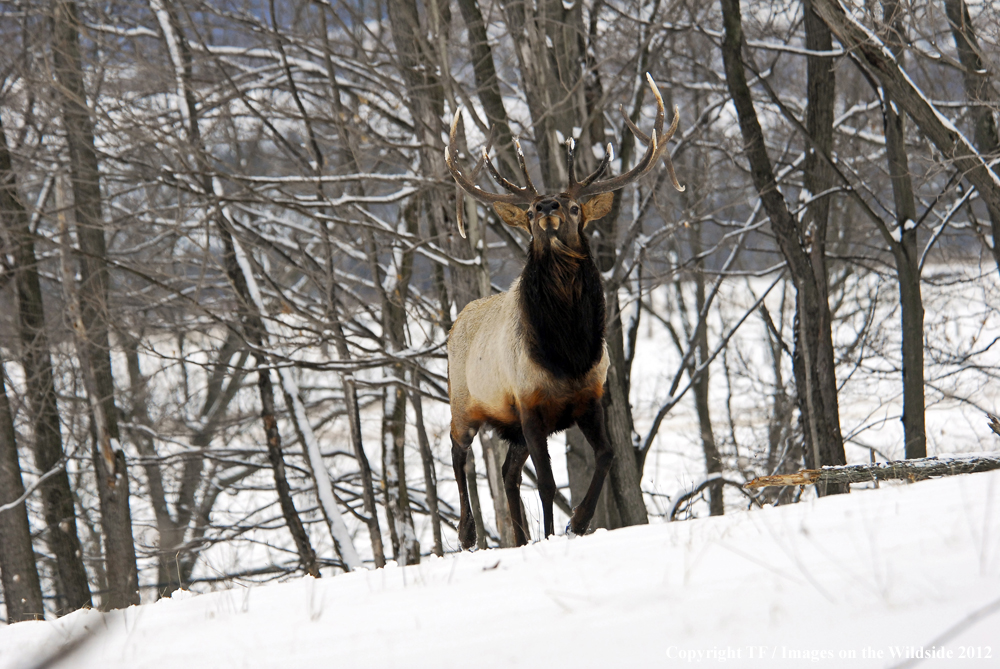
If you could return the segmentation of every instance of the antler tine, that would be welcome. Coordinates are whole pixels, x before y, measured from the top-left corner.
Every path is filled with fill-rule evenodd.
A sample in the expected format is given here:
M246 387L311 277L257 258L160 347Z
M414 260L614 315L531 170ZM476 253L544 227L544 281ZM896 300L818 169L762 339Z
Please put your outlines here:
M614 160L614 150L612 144L608 143L605 150L604 158L595 171L578 184L578 186L584 188L589 186L596 180L602 177L606 172L612 160Z
M575 165L575 153L576 143L574 138L570 137L565 140L567 168L568 184L566 192L572 192L578 185L576 180Z
M525 180L525 188L537 197L538 193L532 182L526 163L522 148L518 139L514 138L514 143L518 162Z
M489 147L484 147L479 161L484 163L492 179L502 188L512 193L520 193L527 190L516 185L509 181L500 174L491 160L488 155Z
M478 177L485 163L488 159L488 153L492 146L494 141L495 131L495 125L491 129L482 153L470 175L470 180L474 182Z
M671 125L658 142L661 147L661 151L667 168L668 174L673 186L677 191L682 192L686 190L685 186L681 185L677 179L673 163L669 152L665 150L667 141L673 137L679 125L679 108L675 105L673 109L673 120ZM649 144L649 136L641 131L622 110L622 114L625 122L632 133L644 143Z
M523 189L514 186L512 192L505 194L492 193L479 188L472 179L465 176L456 163L455 159L458 152L456 140L458 123L463 108L461 106L456 112L451 124L449 135L449 143L445 150L445 161L448 168L458 185L466 192L482 202L489 204L500 202L515 204L523 204L530 203L537 195L532 187ZM473 178L477 175L482 166L478 161ZM495 171L490 162L485 160L491 170Z
M674 106L674 119L667 133L663 131L665 112L663 100L652 77L647 73L646 78L657 104L657 111L652 134L648 136L639 129L622 109L621 110L627 126L634 136L647 145L645 153L632 170L613 178L597 181L598 177L588 178L578 191L578 196L589 195L617 190L644 176L654 167L661 156L665 155L669 174L675 188L684 190L677 181L669 155L666 151L668 141L676 131L679 123L679 110ZM610 163L608 151L605 158Z
M465 203L461 187L456 183L456 221L460 234L463 239L467 238L465 223L464 206ZM478 176L484 164L484 157L480 157L473 169L472 168L470 181L474 182ZM487 139L485 152L488 152L494 141L495 127L491 127L490 134Z

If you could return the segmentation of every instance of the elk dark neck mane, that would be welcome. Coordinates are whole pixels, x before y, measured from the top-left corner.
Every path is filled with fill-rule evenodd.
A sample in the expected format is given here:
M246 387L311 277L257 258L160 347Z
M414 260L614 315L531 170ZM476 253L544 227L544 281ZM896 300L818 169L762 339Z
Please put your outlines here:
M586 239L581 237L582 254L578 256L555 252L550 248L539 249L533 244L521 277L519 292L520 305L524 318L525 338L531 357L557 378L575 378L583 375L599 362L603 353L603 343L605 331L605 300L598 270L592 259Z

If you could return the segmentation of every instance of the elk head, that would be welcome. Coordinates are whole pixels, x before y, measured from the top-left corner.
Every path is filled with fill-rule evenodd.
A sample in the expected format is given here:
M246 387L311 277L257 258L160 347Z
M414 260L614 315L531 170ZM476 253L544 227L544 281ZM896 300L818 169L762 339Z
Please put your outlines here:
M445 151L446 164L458 185L466 192L483 203L491 204L504 223L528 231L536 245L548 243L559 253L576 252L580 235L588 222L601 218L610 211L614 192L648 174L662 157L665 161L673 185L679 192L684 190L677 180L667 147L678 126L679 116L676 105L671 126L664 132L665 111L662 98L652 77L647 73L646 78L658 106L652 135L644 134L620 107L624 121L634 136L646 145L646 152L632 169L617 176L604 178L614 155L612 144L607 145L603 159L594 172L581 181L577 181L575 169L575 139L566 139L568 186L563 192L553 195L539 195L532 182L519 141L515 140L516 155L525 181L523 188L502 177L489 157L492 140L492 132L476 165L468 176L456 165L457 148L456 143L457 126L462 109L457 110L450 127L449 144ZM475 182L484 165L496 184L507 192L495 193L480 188ZM457 216L460 234L466 238L460 201Z

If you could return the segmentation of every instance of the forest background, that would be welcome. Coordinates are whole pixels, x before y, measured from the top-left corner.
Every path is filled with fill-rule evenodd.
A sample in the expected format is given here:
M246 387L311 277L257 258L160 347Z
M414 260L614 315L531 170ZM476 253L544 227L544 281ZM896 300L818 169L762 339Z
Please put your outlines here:
M803 491L785 487L751 496L739 487L750 478L811 466L996 449L987 414L996 413L1000 290L1000 145L996 125L1000 14L992 2L758 2L506 0L148 2L7 2L0 5L0 233L0 353L0 567L8 622L91 606L117 608L192 588L414 562L457 548L444 345L450 326L466 303L506 288L524 259L527 239L458 191L443 162L448 124L462 106L461 159L471 164L494 127L493 153L501 175L519 174L512 139L524 145L535 184L554 192L566 183L563 140L576 138L580 171L593 171L610 141L617 173L628 169L642 149L621 116L648 132L655 108L644 79L647 71L682 120L670 152L685 192L673 191L665 167L617 194L612 213L593 227L591 243L606 286L610 361L604 410L616 458L594 525L608 528L725 513L727 507L797 502ZM499 472L507 446L487 433L476 444L474 503L481 547L513 545ZM578 430L549 444L564 476L558 503L564 514L583 496L594 459ZM459 208L470 235L457 234ZM846 492L834 485L807 495Z

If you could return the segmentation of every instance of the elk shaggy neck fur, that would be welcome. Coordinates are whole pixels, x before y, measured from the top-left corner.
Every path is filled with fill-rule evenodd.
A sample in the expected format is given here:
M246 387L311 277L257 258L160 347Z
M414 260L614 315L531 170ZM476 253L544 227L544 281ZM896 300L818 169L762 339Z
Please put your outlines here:
M523 332L528 351L533 360L558 379L578 378L590 371L601 359L604 348L606 306L599 273L591 256L586 236L580 235L581 253L533 244L521 277L518 294L518 301L523 317Z

